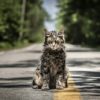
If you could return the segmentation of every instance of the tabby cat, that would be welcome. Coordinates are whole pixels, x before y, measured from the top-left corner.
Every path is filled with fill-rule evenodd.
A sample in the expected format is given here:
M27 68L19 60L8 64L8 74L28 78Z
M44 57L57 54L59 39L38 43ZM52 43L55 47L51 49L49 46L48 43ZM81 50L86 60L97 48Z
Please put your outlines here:
M66 69L66 55L64 43L65 43L64 34L64 30L62 30L59 32L54 31L50 31L50 32L45 29L45 38L43 52L41 58L40 71L42 78L43 82L42 86L43 85L46 83L49 87L51 89L55 89L57 86L57 84L62 87L67 87L67 85L68 71Z

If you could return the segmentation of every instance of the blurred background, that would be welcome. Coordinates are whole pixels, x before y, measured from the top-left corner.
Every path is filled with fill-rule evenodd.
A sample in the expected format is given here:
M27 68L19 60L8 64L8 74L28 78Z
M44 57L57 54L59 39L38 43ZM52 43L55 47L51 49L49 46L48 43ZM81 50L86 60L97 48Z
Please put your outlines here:
M76 44L80 45L85 46L97 47L100 48L100 6L100 0L0 0L0 50L23 47L32 43L41 42L43 39L43 29L46 28L49 30L59 30L61 26L64 26L65 28L66 41L67 43Z

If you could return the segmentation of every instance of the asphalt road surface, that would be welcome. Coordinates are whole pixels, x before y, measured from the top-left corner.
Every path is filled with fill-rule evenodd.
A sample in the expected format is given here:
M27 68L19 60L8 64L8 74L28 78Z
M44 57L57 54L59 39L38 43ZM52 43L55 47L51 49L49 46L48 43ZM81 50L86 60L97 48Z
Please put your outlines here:
M45 89L47 90L32 89L31 84L32 82L33 72L37 65L39 61L42 49L42 44L35 44L28 47L21 49L8 51L4 52L0 52L0 100L100 100L100 52L93 50L89 48L84 48L79 46L69 45L71 44L66 44L67 62L67 64L66 64L69 69L70 73L70 77L68 83L69 83L69 87L65 89L60 90L58 89L53 90Z

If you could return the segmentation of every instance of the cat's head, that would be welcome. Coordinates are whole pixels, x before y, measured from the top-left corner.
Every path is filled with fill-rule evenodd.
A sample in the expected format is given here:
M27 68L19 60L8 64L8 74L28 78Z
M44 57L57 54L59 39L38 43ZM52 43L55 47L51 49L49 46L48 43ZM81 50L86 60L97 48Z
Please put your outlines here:
M50 49L53 50L57 50L62 48L65 41L64 36L64 29L60 30L59 32L53 31L47 31L45 28L45 39L44 46L45 46Z

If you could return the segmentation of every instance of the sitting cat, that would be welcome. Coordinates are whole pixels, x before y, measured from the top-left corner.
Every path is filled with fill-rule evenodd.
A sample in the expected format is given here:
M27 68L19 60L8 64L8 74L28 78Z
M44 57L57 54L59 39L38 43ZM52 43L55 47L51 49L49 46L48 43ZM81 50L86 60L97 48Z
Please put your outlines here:
M63 87L67 87L67 79L69 78L65 78L68 76L68 70L66 70L66 55L64 43L65 43L64 34L64 30L59 31L61 32L52 31L48 32L49 31L45 30L45 38L43 52L41 58L40 70L41 76L39 77L42 77L41 82L39 81L40 83L37 82L37 85L41 83L42 82L43 82L42 84L43 86L44 82L48 82L47 83L50 89L54 89L56 88L57 80L60 80L57 82L61 85L63 85ZM60 76L60 78L56 78L58 77ZM38 81L38 78L37 79ZM47 81L44 81L45 80Z

